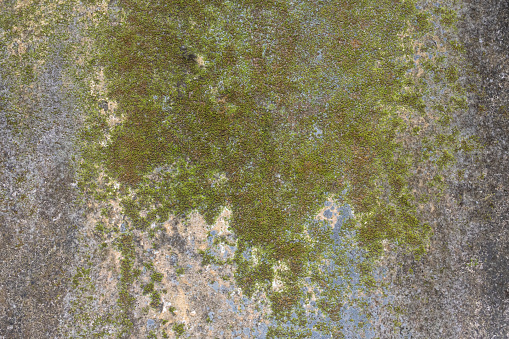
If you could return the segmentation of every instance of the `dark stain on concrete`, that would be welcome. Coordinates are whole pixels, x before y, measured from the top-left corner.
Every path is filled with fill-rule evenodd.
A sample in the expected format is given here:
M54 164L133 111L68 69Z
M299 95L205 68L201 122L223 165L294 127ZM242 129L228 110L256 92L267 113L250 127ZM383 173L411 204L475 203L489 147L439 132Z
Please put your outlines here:
M458 35L466 50L466 62L472 66L475 71L468 74L464 84L478 90L469 93L469 109L467 113L454 119L461 133L476 134L485 148L472 157L460 156L455 170L462 169L465 173L460 176L451 170L447 179L449 186L445 198L426 218L433 226L434 234L430 251L420 262L400 253L392 258L391 277L397 305L406 310L405 320L410 324L410 338L507 338L509 334L509 264L509 230L508 226L509 202L507 189L509 182L509 109L509 23L509 2L503 0L493 1L467 0L458 27ZM399 334L379 328L380 337L403 337ZM411 267L414 273L408 273Z
M74 170L70 162L71 154L76 154L72 139L77 127L77 119L68 97L63 91L61 71L65 61L57 54L49 63L39 82L40 87L34 89L27 104L31 115L25 120L22 132L15 132L7 119L8 105L0 110L0 148L2 152L2 165L0 169L0 194L2 198L0 209L0 338L52 338L56 336L59 322L63 312L64 297L68 290L75 253L74 227L80 224L81 213L78 206L73 203L76 199L76 192L71 185L74 181ZM43 95L37 100L36 90ZM21 115L14 118L21 120Z

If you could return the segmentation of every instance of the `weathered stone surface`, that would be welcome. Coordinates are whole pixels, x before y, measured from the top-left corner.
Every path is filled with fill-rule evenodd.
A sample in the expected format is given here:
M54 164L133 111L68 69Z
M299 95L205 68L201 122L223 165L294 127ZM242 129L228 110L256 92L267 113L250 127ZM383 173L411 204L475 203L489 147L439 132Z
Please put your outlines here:
M16 88L16 78L0 75L0 91L4 96L17 95L1 103L0 110L0 338L44 338L89 336L102 330L105 337L118 335L117 324L99 324L91 330L91 324L118 314L117 302L122 256L112 245L112 231L101 237L94 232L99 221L123 234L133 234L136 268L150 260L163 276L157 289L164 290L158 307L149 308L151 300L142 290L151 280L152 271L143 266L138 283L129 290L137 298L129 317L134 323L131 338L145 337L153 330L165 330L171 337L175 337L174 324L185 323L188 335L199 338L265 337L269 324L266 305L262 304L263 296L256 296L253 301L244 297L233 281L233 266L203 265L199 250L210 249L217 236L231 236L227 229L228 210L214 225L207 225L201 216L194 214L180 219L172 217L156 231L154 238L133 230L118 201L110 201L111 211L102 216L103 205L90 203L86 210L77 194L73 156L80 156L73 141L84 115L64 71L67 66L62 50L66 42L55 38L43 69L33 87ZM360 288L351 293L368 301L368 308L372 315L371 326L359 326L364 319L355 307L346 304L342 310L343 334L348 338L366 337L375 338L503 338L508 336L509 269L508 200L507 194L509 165L508 146L509 130L509 3L500 1L465 1L457 35L467 48L465 65L472 64L477 73L465 72L461 84L480 91L470 93L468 111L455 117L454 123L464 135L477 134L486 147L475 156L460 156L457 163L448 170L446 180L449 185L443 200L421 206L426 220L433 228L434 234L429 252L418 261L386 243L386 254L382 262L389 288L366 296ZM327 202L319 218L332 220L334 235L338 237L342 218L351 212ZM423 190L429 174L426 168L421 168L412 184L416 191ZM114 109L116 104L102 98L93 105L105 113ZM213 249L225 258L230 258L235 248L220 244ZM98 83L90 86L95 93L104 93L104 75L98 70ZM91 296L94 302L85 303L82 312L72 308L73 303ZM6 46L21 51L30 49L20 41ZM76 274L86 267L93 269L88 277ZM80 30L71 24L74 39L79 40ZM315 58L317 62L325 62L321 50ZM112 118L109 122L113 127L119 121ZM357 260L353 250L348 259ZM113 2L108 7L119 10ZM275 279L274 289L280 288Z
M67 90L62 81L62 70L64 62L56 47L55 53L49 56L36 88L26 88L25 97L13 100L0 112L0 148L2 152L0 178L0 338L48 338L56 336L63 309L64 297L68 290L76 246L74 234L76 228L82 225L80 208L77 203L74 172L71 155L76 154L73 138L78 128L80 112L74 110L72 97L65 94ZM7 93L15 96L14 83L2 76ZM21 129L15 132L16 122L22 125ZM13 105L18 104L23 108L17 111Z
M469 112L454 121L463 133L473 133L479 136L485 147L476 157L460 157L447 178L450 187L445 194L445 199L427 213L427 220L433 224L434 236L429 253L419 262L401 254L395 255L386 261L391 268L392 292L396 297L396 305L405 310L407 314L402 318L407 322L409 335L413 338L504 338L509 335L508 322L508 295L509 274L507 262L509 255L507 224L508 206L507 190L509 119L506 109L509 98L509 85L506 79L509 67L508 59L509 45L508 35L509 15L509 4L505 1L467 1L461 13L464 17L459 23L458 37L466 46L466 61L474 66L476 72L467 74L465 86L472 85L480 91L469 95ZM394 334L379 328L380 338L407 337L402 332ZM458 174L457 170L463 170L464 174Z

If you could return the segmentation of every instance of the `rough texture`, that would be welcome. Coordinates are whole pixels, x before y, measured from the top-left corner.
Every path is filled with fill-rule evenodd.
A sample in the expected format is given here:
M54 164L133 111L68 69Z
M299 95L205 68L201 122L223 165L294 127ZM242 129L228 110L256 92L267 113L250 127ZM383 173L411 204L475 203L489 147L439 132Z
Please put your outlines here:
M15 97L1 103L0 116L0 338L42 338L90 336L101 331L106 338L118 334L118 324L100 322L119 313L117 302L122 257L115 248L100 249L101 243L112 244L112 234L99 235L95 232L98 221L118 233L125 232L126 222L117 200L104 205L91 203L86 210L78 204L73 157L78 154L73 140L83 116L71 94L72 84L66 81L63 41L56 39L35 85L15 89L15 77L0 77L0 93ZM508 71L509 33L509 4L505 1L466 1L457 33L467 49L465 67L471 64L478 73L465 71L461 82L471 90L468 111L455 117L454 123L464 135L476 134L487 147L476 156L460 155L456 164L447 171L446 180L449 186L442 201L425 204L421 208L434 231L431 246L420 261L388 245L382 263L386 270L385 280L390 286L384 292L367 296L373 329L363 330L358 317L347 318L358 311L343 311L343 333L348 338L366 337L393 338L507 338L509 284L507 214L509 99ZM133 338L141 338L164 329L172 338L176 334L174 324L185 323L191 337L264 337L270 324L265 315L265 305L249 302L232 282L233 271L231 266L202 265L199 251L209 247L227 258L234 249L222 244L212 244L217 235L227 235L227 212L216 224L207 225L198 214L184 220L172 218L158 228L153 239L140 232L134 232L135 255L133 260L139 268L146 262L154 262L153 268L140 271L138 282L129 290L138 300L128 316L134 320ZM162 294L159 308L149 308L151 298L143 290L151 281L153 272L160 272L164 278L154 286ZM421 168L411 186L417 191L422 190L429 176L426 168ZM115 107L115 103L101 100L99 106L103 113ZM328 209L322 216L337 220L337 214ZM97 92L101 93L104 83L100 79ZM101 211L105 206L111 209L106 214ZM80 275L86 267L93 269ZM94 300L86 303L88 295ZM78 36L75 26L71 31Z
M465 44L467 62L473 65L477 72L467 74L466 84L481 91L469 94L469 113L457 117L456 122L462 133L473 133L479 136L485 147L476 157L460 157L447 178L450 186L442 202L430 210L426 218L433 224L434 234L430 251L420 262L399 253L388 260L391 270L392 291L397 297L396 305L405 310L407 314L403 318L408 325L398 333L392 334L380 329L380 337L447 338L506 338L509 333L507 328L509 292L507 260L509 256L507 224L508 207L507 192L509 117L507 109L509 86L507 82L509 42L508 38L509 6L506 1L472 1L466 3L462 11L463 19L459 24L459 38Z
M507 278L509 274L507 262L509 255L509 240L507 230L508 203L507 195L509 163L508 150L509 111L507 109L509 101L509 85L507 81L509 70L508 56L509 48L509 4L504 1L484 1L480 2L470 2L462 29L462 34L468 53L468 57L479 72L481 93L477 98L473 98L473 106L477 106L475 124L478 132L486 146L476 169L486 177L483 181L472 178L472 184L464 182L457 188L459 192L468 192L471 201L475 200L476 208L469 211L468 220L478 220L478 238L472 241L472 250L482 264L483 274L479 287L479 292L483 296L480 308L480 316L485 319L484 327L487 337L506 337L509 332L506 328L508 317L509 286ZM479 220L486 212L492 215L489 221Z
M73 142L79 115L72 106L72 98L67 96L61 73L64 62L57 52L50 56L36 88L27 88L25 94L14 102L22 108L4 107L0 117L0 147L1 151L0 192L0 316L0 337L11 338L48 338L56 335L63 308L63 298L67 292L75 253L74 230L80 224L80 210L76 203L76 192L72 185L75 181L71 155L76 152ZM8 119L23 121L23 128L16 133ZM3 79L3 94L14 93L12 84ZM15 115L7 115L8 111L14 111Z

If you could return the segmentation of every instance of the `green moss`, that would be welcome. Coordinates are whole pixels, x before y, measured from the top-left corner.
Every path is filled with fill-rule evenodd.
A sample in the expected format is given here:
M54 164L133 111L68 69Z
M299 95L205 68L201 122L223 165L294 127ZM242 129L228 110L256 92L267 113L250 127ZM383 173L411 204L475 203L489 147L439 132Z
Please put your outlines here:
M90 280L90 278L89 276L91 268L86 269L81 267L82 268L78 268L76 274L73 276L72 281L73 288L77 288L80 284L82 280Z
M150 282L146 284L143 287L143 294L145 295L150 293L154 291L154 283L152 282Z
M120 263L120 270L121 272L119 284L119 299L116 301L120 309L120 313L117 320L120 324L121 328L118 335L121 337L131 332L134 325L131 320L133 304L135 299L130 293L130 289L134 279L133 270L135 250L134 249L133 236L130 234L121 234L118 239L116 244L122 256Z
M102 222L98 222L95 227L95 231L100 234L104 233L106 230L106 228L105 228L103 223Z
M439 167L439 170L441 170L445 167L451 164L455 161L455 157L447 150L444 150L439 158L437 163Z
M455 53L459 53L463 54L465 53L465 49L463 45L457 41L455 40L451 40L450 42L449 40L449 45L453 51L457 52Z
M415 20L416 28L420 31L427 31L431 29L430 16L428 13L417 13L415 16Z
M154 267L153 262L144 262L143 265L146 269L150 271L154 271L155 268Z
M177 315L175 314L176 308L172 306L171 305L168 309L169 312L173 314L171 315L175 315L173 316Z
M137 268L134 268L132 272L134 279L137 279L140 275L141 277L142 272L143 271Z
M458 77L459 77L457 68L454 66L449 66L445 71L445 76L447 81L451 83L453 83L457 81Z
M155 282L161 282L163 278L163 274L162 273L154 272L151 275L151 280Z
M183 323L175 323L172 328L175 333L177 336L178 337L182 336L185 332L185 324Z
M156 308L160 306L161 302L161 296L159 292L157 291L153 291L150 296L151 299L150 304L153 308Z
M452 10L454 9L447 8L443 6L438 6L440 7L436 7L435 12L436 13L440 15L441 21L446 27L450 28L454 28L457 21L458 20L456 11Z
M119 103L117 115L124 121L109 131L110 137L105 147L98 145L108 128L106 117L97 110L90 110L81 138L84 151L80 188L102 201L116 193L133 227L155 237L151 223L166 221L170 214L181 216L198 210L211 225L225 206L232 211L231 228L238 240L238 248L233 262L219 260L207 251L202 252L203 265L234 263L236 281L248 296L260 288L268 294L276 314L290 310L300 298L299 282L312 268L306 262L320 257L330 243L306 238L312 219L326 198L339 196L348 187L344 201L352 205L358 217L344 226L356 229L359 243L374 259L382 253L382 240L388 240L406 246L418 256L422 254L431 233L429 225L420 222L415 207L415 198L408 189L411 165L424 163L433 164L441 171L454 161L454 150L473 150L475 142L459 141L457 134L441 132L434 135L420 126L409 128L397 113L403 109L426 118L428 105L423 98L425 82L412 80L405 71L413 66L411 40L402 45L398 34L407 28L414 28L412 40L431 33L430 14L417 11L412 1L334 1L324 4L319 13L329 23L323 33L328 38L318 43L324 50L327 67L318 64L311 67L301 59L304 50L312 55L318 47L306 35L303 23L288 4L273 1L233 3L218 1L140 1L120 1L126 17L120 25L110 26L104 18L95 31L100 52L95 64L104 66L108 84L107 97ZM132 237L121 235L118 244L123 257L119 304L122 310L123 335L129 333L132 298L128 291L135 276L133 269L134 257ZM453 112L467 108L465 98L458 93L447 103L433 105L441 113L439 125L447 130ZM423 67L449 82L458 81L458 69L444 65L445 57L439 55L434 61L426 60ZM396 139L403 132L422 140L422 154L411 155ZM100 169L121 183L119 192L98 187L95 180ZM290 270L283 275L284 292L273 293L274 265L283 262ZM162 279L150 263L145 263L153 281L143 287L158 304L158 293L152 284ZM332 73L345 75L331 91L325 85ZM443 191L445 181L437 173L431 186ZM239 19L241 14L258 16L249 25ZM257 264L243 255L256 248ZM440 10L442 21L449 22L452 12ZM370 269L363 267L365 285L374 285L367 276ZM311 102L319 94L325 96L321 102ZM205 68L199 65L199 57L205 61ZM274 21L280 29L270 30ZM184 269L179 267L176 274L184 274ZM148 177L157 172L158 180ZM389 186L382 192L381 183ZM139 211L148 211L145 217Z

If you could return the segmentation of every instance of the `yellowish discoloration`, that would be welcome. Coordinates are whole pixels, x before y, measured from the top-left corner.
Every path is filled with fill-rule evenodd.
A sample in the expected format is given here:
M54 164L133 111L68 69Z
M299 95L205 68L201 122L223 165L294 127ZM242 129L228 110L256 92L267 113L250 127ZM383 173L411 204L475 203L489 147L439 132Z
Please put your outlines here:
M212 230L216 230L220 235L229 235L232 233L229 229L228 222L229 224L229 219L231 216L231 212L228 208L224 208L222 212L217 219L216 223L213 225Z
M230 323L251 321L254 323L258 317L254 305L247 308L244 315L231 313L226 299L231 298L235 299L236 304L240 305L242 296L239 291L226 293L217 292L209 285L213 281L219 282L220 288L237 290L232 282L233 272L231 265L225 265L214 269L209 266L202 267L200 256L190 256L168 245L164 245L153 251L151 263L152 261L155 271L163 274L163 278L160 284L156 284L159 290L167 290L167 294L162 294L162 310L150 308L147 314L142 311L149 304L150 300L148 296L141 297L142 291L138 285L134 289L134 293L139 296L134 312L138 315L152 319L168 320L168 324L163 326L171 337L172 333L172 324L176 322L183 322L189 326L205 326L204 320L209 315L205 305L210 305L216 314L230 314L220 321L215 319L215 325L219 322ZM215 224L208 226L198 213L193 213L185 224L171 219L162 224L163 231L172 237L179 236L187 240L187 249L196 255L198 250L208 248L206 238L208 230L214 230L224 235L231 233L227 230L230 212L225 209ZM152 240L144 233L135 231L135 235L140 239L140 244L137 248L137 252L144 253L151 249ZM178 256L177 266L171 266L168 259L172 256ZM185 268L184 274L178 276L175 270L179 267ZM146 274L141 277L141 283L149 282ZM169 311L171 307L175 307L174 315ZM223 276L230 276L230 280L224 280ZM194 295L198 295L200 299L195 299ZM219 244L218 248L224 245ZM218 313L219 308L222 312Z
M204 58L200 55L198 55L195 61L196 61L197 64L201 67L205 67L205 63Z
M95 79L91 79L90 81L90 85L91 95L96 96L94 95L101 96L105 96L106 94L106 87L104 73L104 69L102 68L95 74Z

